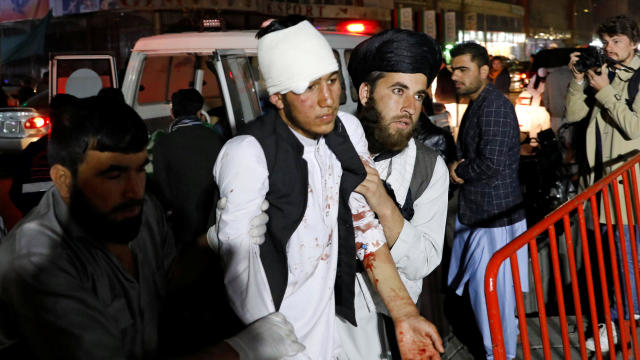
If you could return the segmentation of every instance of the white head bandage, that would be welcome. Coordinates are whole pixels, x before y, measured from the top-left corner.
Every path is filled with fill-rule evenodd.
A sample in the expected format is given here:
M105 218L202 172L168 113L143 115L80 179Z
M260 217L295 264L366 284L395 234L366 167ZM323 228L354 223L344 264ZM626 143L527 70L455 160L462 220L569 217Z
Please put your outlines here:
M323 76L338 70L338 65L331 48L326 39L307 21L303 21L296 25L282 30L275 31L264 36L258 40L258 54L259 66L266 84L269 95L277 93L286 93L292 91L297 94L303 93L311 82Z

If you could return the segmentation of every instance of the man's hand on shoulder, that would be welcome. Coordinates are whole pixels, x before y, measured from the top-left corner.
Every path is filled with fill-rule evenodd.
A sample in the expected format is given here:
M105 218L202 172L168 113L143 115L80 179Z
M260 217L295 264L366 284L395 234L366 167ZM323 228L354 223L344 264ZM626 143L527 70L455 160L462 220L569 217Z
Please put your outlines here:
M266 212L269 207L269 204L267 200L263 200L261 207L261 213L252 219L249 224L250 225L248 233L253 243L260 246L265 240L265 235L267 231L267 225L269 218ZM215 215L216 223L210 227L205 236L200 242L205 243L215 252L219 252L220 245L217 233L222 211L226 208L227 198L223 196L216 204Z
M361 184L356 187L355 192L359 193L364 196L371 209L377 214L378 214L385 209L395 206L394 202L387 193L377 170L366 161L362 160L364 166L367 173L365 180Z

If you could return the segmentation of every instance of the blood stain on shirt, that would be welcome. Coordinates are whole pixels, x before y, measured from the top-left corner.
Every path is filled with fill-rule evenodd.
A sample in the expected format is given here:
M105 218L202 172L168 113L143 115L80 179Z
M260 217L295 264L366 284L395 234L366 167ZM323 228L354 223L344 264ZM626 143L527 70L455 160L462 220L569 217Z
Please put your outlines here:
M361 232L362 233L364 233L371 229L375 226L375 223L371 222L370 222L360 225L354 227L354 229Z
M355 214L352 214L352 218L354 222L360 221L364 219L367 215L367 213L366 211L362 211Z

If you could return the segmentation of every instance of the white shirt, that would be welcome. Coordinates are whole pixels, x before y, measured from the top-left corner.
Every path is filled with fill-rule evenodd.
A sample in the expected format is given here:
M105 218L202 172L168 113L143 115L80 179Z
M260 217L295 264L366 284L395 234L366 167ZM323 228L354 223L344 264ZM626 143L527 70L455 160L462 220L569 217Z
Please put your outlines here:
M323 138L316 140L305 138L294 132L298 139L304 146L303 158L307 161L309 182L307 209L301 222L287 243L288 271L288 284L279 310L293 324L297 337L306 347L305 353L295 358L330 359L339 357L342 352L341 343L336 330L334 286L337 263L338 228L337 219L340 181L342 173L341 164L327 146ZM248 235L249 221L260 213L260 206L268 190L268 170L264 154L257 140L250 136L238 136L227 142L221 151L214 167L214 177L220 189L220 195L227 198L227 204L221 215L218 233L221 254L225 265L225 282L232 306L241 319L247 324L276 311L259 254L259 245L252 244ZM374 252L385 243L384 234L381 226L361 195L352 192L349 202L352 213L359 220L354 222L355 242L366 244L368 249L357 251L361 261L366 252ZM357 152L371 162L365 137L359 121L351 115L340 112L339 116L343 123Z
M447 210L449 178L447 167L441 157L438 157L429 185L418 199L414 199L414 215L411 221L404 220L404 224L398 238L391 249L391 254L398 269L399 274L413 301L416 302L421 292L423 279L441 263ZM355 299L357 328L344 321L339 321L339 328L343 341L343 346L350 360L359 360L380 359L383 351L383 334L379 334L378 312L389 313L368 278L357 273ZM406 199L414 169L416 153L415 141L411 139L407 147L394 157L374 163L381 179L386 181L393 189L398 203L402 206Z
M396 241L391 249L391 254L397 267L400 276L414 302L417 302L422 289L422 280L440 264L442 255L448 200L449 174L448 169L443 159L438 156L429 185L419 198L413 200L414 215L411 221L404 220L404 225ZM414 168L416 153L416 146L413 138L402 152L391 158L374 163L382 179L386 181L393 189L398 203L403 206L408 192ZM386 178L388 172L390 176Z

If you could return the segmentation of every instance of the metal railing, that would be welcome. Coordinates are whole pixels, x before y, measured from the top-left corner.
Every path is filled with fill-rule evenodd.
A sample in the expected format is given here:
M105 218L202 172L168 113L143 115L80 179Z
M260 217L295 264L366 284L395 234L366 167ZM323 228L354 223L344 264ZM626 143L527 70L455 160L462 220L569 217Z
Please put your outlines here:
M637 241L634 224L640 219L640 201L638 193L638 166L640 159L637 150L621 158L627 161L608 175L551 213L538 223L494 254L487 267L485 278L485 291L494 358L498 360L506 358L496 282L500 266L509 258L513 279L523 358L531 360L531 347L516 251L528 244L530 251L534 289L537 305L543 354L545 359L552 359L547 312L549 305L545 304L537 239L541 236L548 236L551 260L551 267L560 325L564 359L571 359L571 348L577 346L582 360L587 357L581 296L587 295L591 329L594 336L596 360L602 359L598 327L599 322L606 324L611 360L616 358L612 333L609 290L613 287L616 310L620 314L618 322L621 335L620 341L623 359L628 359L632 350L635 359L640 359L640 351L637 339L636 320L632 315L625 321L624 316L622 288L631 290L631 276L635 278L636 294L640 294L640 276L638 268ZM565 291L559 256L559 239L565 242L568 259L570 291ZM597 256L597 263L594 270L589 251L594 251L589 245L585 212L585 204L590 205L595 241L591 241ZM567 320L566 302L572 301L575 315L578 343L571 344ZM575 248L581 246L583 254L583 268L587 290L585 294L580 292ZM598 271L605 319L598 319L595 298L596 287L593 282L593 271ZM629 230L633 267L631 275L628 267L623 215L629 225ZM606 226L606 236L604 245L608 245L610 268L606 267L600 226ZM571 215L577 215L579 230L575 242L572 238ZM620 247L623 267L623 283L621 286L618 262L616 255L616 246ZM635 314L631 291L624 291L629 314ZM614 239L614 226L618 229L619 240ZM557 229L563 230L563 237L556 236ZM600 213L600 208L604 208L604 217ZM633 349L626 347L630 341ZM610 275L608 281L607 270Z

